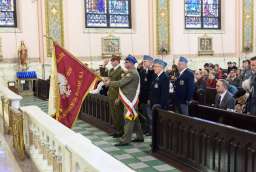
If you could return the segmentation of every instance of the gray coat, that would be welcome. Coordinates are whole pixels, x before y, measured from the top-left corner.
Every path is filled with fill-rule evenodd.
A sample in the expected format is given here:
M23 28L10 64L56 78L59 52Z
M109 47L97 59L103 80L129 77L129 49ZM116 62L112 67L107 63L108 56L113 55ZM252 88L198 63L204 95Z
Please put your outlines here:
M224 97L220 104L219 103L220 95L218 94L216 95L215 102L215 107L221 109L225 110L230 109L234 109L235 107L235 100L232 94L228 91L227 92Z

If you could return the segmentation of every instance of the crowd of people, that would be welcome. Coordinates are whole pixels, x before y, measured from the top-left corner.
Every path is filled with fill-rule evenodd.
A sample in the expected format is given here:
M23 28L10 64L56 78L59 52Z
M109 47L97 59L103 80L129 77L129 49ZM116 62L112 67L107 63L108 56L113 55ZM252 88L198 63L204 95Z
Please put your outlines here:
M215 65L206 63L203 69L195 70L195 81L196 87L194 97L195 101L199 94L206 91L206 88L215 88L218 93L215 100L215 107L220 108L225 110L229 110L241 113L256 115L256 110L254 107L256 102L255 98L256 94L254 91L256 84L255 78L256 74L256 57L254 57L249 60L242 61L242 65L240 69L235 62L228 62L227 64L228 68L225 70L220 68L217 64Z
M177 64L173 64L170 69L167 69L167 64L164 60L146 55L143 57L143 61L136 66L137 60L134 56L130 55L125 58L124 70L120 64L121 57L118 55L113 55L109 62L109 59L104 60L103 64L100 68L100 74L104 80L98 84L98 88L92 92L101 94L109 97L110 107L110 112L115 130L112 136L119 139L120 142L115 146L121 146L129 144L131 142L144 142L143 133L151 136L152 128L152 111L157 107L167 110L171 110L184 115L189 115L189 106L192 101L198 101L198 95L203 94L209 88L216 89L217 94L215 98L215 102L214 107L222 109L252 115L256 115L256 94L254 90L256 89L256 56L248 60L244 60L240 69L235 62L228 62L228 69L223 69L217 64L205 63L202 69L198 69L194 71L188 68L188 59L184 57L179 58ZM132 132L136 132L136 138L132 139ZM112 68L106 69L110 61ZM144 121L142 127L140 121Z

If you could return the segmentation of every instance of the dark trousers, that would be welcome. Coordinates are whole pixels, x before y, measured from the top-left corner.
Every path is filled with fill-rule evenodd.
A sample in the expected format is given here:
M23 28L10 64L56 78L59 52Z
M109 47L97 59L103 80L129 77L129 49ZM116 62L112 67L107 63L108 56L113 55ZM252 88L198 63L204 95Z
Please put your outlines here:
M152 129L152 111L150 107L151 106L145 103L142 103L141 106L142 113L145 118L146 122L145 120L145 127L144 129L150 133L151 133Z
M175 104L175 112L181 114L189 116L187 115L189 115L188 104Z

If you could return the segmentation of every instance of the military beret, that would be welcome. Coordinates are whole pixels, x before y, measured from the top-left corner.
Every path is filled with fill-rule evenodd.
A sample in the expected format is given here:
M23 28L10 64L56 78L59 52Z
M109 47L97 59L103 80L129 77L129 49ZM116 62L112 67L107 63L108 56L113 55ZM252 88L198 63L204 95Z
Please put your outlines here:
M187 64L188 62L187 58L186 58L182 56L180 56L179 61L179 62Z
M148 55L144 55L143 58L144 61L153 61L153 58L152 57Z
M125 61L129 61L130 63L135 64L137 63L137 61L135 57L131 55L128 55L125 60Z
M164 61L160 59L156 59L152 62L155 64L158 64L162 66L164 69L167 65L168 64Z

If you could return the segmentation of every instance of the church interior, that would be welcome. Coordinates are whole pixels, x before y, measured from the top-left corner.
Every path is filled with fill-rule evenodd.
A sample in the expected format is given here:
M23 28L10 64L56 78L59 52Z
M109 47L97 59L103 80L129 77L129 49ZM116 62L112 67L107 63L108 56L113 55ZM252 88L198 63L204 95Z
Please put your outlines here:
M45 0L0 0L0 172L159 172L256 172L256 49L255 8L256 0Z

